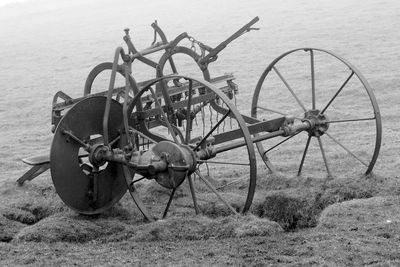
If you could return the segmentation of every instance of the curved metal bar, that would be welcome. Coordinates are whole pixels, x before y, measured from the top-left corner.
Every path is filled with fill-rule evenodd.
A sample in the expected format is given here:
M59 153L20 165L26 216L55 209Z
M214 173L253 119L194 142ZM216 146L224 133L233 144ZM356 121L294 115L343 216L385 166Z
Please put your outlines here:
M118 64L120 54L124 51L122 47L118 47L115 52L113 64L112 69L109 86L104 114L103 119L103 141L106 146L108 146L109 139L108 136L108 124L110 109L112 96L113 88L114 88L116 75Z

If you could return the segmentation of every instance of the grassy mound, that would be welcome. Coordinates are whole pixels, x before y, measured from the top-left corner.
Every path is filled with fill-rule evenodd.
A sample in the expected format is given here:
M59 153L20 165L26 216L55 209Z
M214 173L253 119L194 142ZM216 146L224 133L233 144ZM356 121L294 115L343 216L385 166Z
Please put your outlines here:
M375 230L379 229L384 230L397 229L395 234L400 240L400 198L392 196L390 197L378 197L380 196L367 199L356 199L335 204L328 207L322 212L319 219L318 228L321 229L326 229L345 230L356 231L361 227L366 229L363 230Z
M301 177L291 179L277 176L272 176L267 179L262 180L256 196L252 206L252 212L260 217L265 217L277 222L287 231L295 230L299 228L314 227L317 225L320 214L327 207L333 204L353 199L361 199L370 198L378 194L383 191L383 187L388 187L383 178L375 176L362 176L364 175L352 179L342 178L326 181L323 179L313 179Z
M14 238L13 242L24 242L28 241L35 242L65 242L82 243L95 240L98 242L105 242L126 240L137 241L187 240L199 240L213 238L223 238L253 236L267 236L284 231L277 223L264 219L253 216L231 216L217 219L213 219L203 216L185 217L171 217L165 220L160 220L150 223L135 223L133 224L129 221L122 221L117 218L90 218L72 214L66 215L61 213L42 220L34 225L26 227L19 231Z

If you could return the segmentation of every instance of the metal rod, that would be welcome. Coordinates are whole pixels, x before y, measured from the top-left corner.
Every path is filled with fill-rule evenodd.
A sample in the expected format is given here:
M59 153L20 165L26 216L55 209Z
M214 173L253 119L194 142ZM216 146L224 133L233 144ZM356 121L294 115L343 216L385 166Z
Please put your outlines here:
M197 200L195 191L192 177L190 174L188 177L189 186L192 197L194 207L196 215L197 214L201 213L200 212L200 210L197 203Z
M241 177L243 178L240 178L226 184L216 188L216 190L220 190L225 188L226 187L240 182L246 179L244 178L246 177Z
M171 125L168 119L168 117L162 109L162 108L158 100L154 91L150 86L149 89L150 90L153 97L154 97L154 101L156 105L159 109L161 113L162 117L163 117L168 129L170 131L175 143L179 144L179 142Z
M133 178L131 173L128 167L124 166L123 165L123 170L126 183L129 192L138 209L139 209L147 220L151 222L155 220L154 219L150 212L148 211L140 197L134 186L131 182L132 178Z
M122 47L117 47L116 51L115 52L111 75L107 97L105 109L103 117L103 135L104 139L103 141L106 146L108 146L109 142L108 137L108 123L111 106L111 101L114 87L119 57L121 52L123 51Z
M170 45L170 43L169 43L155 47L145 49L139 52L135 53L129 56L133 59L155 52L168 48Z
M217 161L201 160L197 160L197 162L201 163L205 163L209 164L207 163L217 164L232 165L248 166L251 164L238 163L232 162L221 162Z
M165 210L164 209L163 217L161 218L165 219L166 216L168 211L173 198L174 194L176 190L176 188L173 188L170 196Z
M341 147L352 156L361 163L367 167L368 167L368 164L364 162L364 161L359 158L347 148L332 136L326 132L325 134L330 138L337 144Z
M212 134L225 119L228 116L231 111L232 110L228 110L228 111L217 123L207 134L198 144L194 149L195 152L207 138Z
M267 108L261 107L262 106L257 106L258 109L260 109L274 113L279 114L284 116L288 116L289 115L282 112ZM302 120L301 118L293 116L293 118L300 120ZM290 116L292 116L291 114Z
M151 138L140 132L132 128L130 128L130 132L131 131L137 134L143 138L144 138L156 144L159 142L157 142Z
M317 137L319 144L320 148L324 162L324 164L325 164L328 175L329 179L330 178L332 177L329 166L327 160L326 156L320 136Z
M213 186L206 178L201 175L199 171L196 171L196 173L199 177L214 193L235 215L239 215L237 211L223 198Z
M72 139L78 143L83 147L86 149L89 149L90 146L80 139L73 134L72 131L69 131L65 130L61 132L66 135L67 135L72 138Z
M331 104L334 100L339 94L346 85L350 79L351 79L354 74L354 71L352 71L348 78L345 81L335 94L325 107L323 109L321 112L322 115Z
M143 177L140 178L132 181L131 183L133 184L140 181L144 179L145 179L147 178L143 176Z
M312 109L314 110L316 109L316 105L315 88L315 78L314 61L314 54L313 50L310 49L310 55L311 75L311 79L312 85L311 83L312 97Z
M324 123L340 123L347 122L362 121L374 120L377 118L375 117L371 117L373 118L367 118L353 119L349 119L337 120L327 121Z
M307 140L305 148L303 154L299 168L298 173L297 175L300 176L301 174L302 169L304 162L309 146L311 139L311 137L313 136L309 135Z
M292 95L296 100L297 102L303 110L304 111L306 112L307 111L305 107L297 96L294 92L290 86L281 74L274 65L273 69L285 85Z
M225 145L224 146L220 146L216 148L216 154L227 151L243 146L247 145L246 141L245 140L241 140L243 141L240 141ZM274 132L265 134L264 135L260 135L256 137L251 139L252 143L260 142L261 141L272 138L277 136L281 136L285 134L285 131L283 130L279 130Z
M257 106L258 109L260 109L274 113L279 114L284 116L288 115L282 112L267 108L261 107L262 106Z
M290 136L282 141L278 143L264 152L263 154L265 154L277 147L283 143L287 141L295 136L301 132L298 132L294 134L295 135Z

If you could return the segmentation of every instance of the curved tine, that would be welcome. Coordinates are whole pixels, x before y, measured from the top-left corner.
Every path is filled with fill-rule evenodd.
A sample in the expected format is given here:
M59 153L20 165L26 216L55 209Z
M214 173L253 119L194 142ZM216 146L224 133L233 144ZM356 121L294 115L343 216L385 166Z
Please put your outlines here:
M196 173L199 177L216 195L221 201L222 202L236 215L239 215L237 211L223 198L213 186L206 178L201 175L199 171L196 170Z
M311 74L311 80L312 100L312 109L315 110L316 108L316 104L315 87L315 78L314 61L314 52L311 48L310 51L310 56Z
M338 145L342 148L348 153L362 164L366 166L367 167L370 165L366 163L358 157L353 153L346 147L342 144L336 139L328 133L326 132L325 134L330 138Z
M178 139L174 133L175 133L168 119L168 117L164 112L161 106L161 105L158 100L157 96L154 91L153 88L149 87L149 91L150 90L153 97L156 105L160 111L162 116L163 117L168 129L170 132L173 138L175 143L179 144L179 143Z
M189 80L188 99L187 109L186 116L186 129L185 144L188 144L190 139L191 130L192 126L191 114L192 96L193 82L190 78Z
M324 160L324 162L328 175L329 180L331 177L332 179L332 176L330 170L329 165L327 161L326 155L323 147L322 141L320 137L320 136L317 137L319 144L320 148L323 160Z
M171 203L176 190L176 188L173 188L171 193L166 207L163 214L162 219L166 219L165 218L167 214Z
M322 114L324 113L331 104L336 98L346 85L352 77L354 75L354 71L352 71L348 78L345 81L334 95L331 99L322 110L321 113Z
M187 176L189 184L190 191L192 196L193 203L196 215L197 214L201 213L200 212L197 202L197 199L194 187L193 180L191 175L190 175L188 176Z
M149 222L155 221L154 217L151 215L145 206L131 180L131 175L128 167L124 166L122 166L128 190L134 202L141 213L142 213L146 220L151 221Z
M281 74L274 65L273 69L285 85L292 95L296 100L296 101L303 110L305 112L307 111L304 105L303 104L294 92L290 86Z
M297 175L300 176L301 174L302 169L304 162L308 149L311 139L311 135L309 135L307 141L305 149L303 153L303 154L299 168L298 173Z

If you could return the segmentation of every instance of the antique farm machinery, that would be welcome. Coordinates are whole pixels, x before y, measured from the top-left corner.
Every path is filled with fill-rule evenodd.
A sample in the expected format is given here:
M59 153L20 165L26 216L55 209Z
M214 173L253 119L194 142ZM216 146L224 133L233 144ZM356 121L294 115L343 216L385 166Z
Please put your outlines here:
M270 171L285 171L281 166L293 165L286 157L272 163L269 154L302 135L300 149L291 144L281 154L293 154L296 149L298 153L296 168L297 175L301 175L306 165L306 156L310 153L318 153L319 170L323 170L328 179L334 175L331 169L333 159L338 162L333 166L349 169L363 167L366 174L371 173L378 156L381 139L381 121L378 106L370 86L357 69L345 60L331 52L322 49L306 48L296 49L283 54L274 60L261 75L254 93L251 109L251 117L240 114L236 107L237 85L232 81L236 78L230 74L214 77L210 75L208 65L216 60L219 53L232 41L252 29L252 25L258 21L258 16L213 49L184 33L169 42L157 23L153 23L154 40L150 47L139 52L134 46L127 28L123 37L128 47L127 53L121 46L116 49L114 61L100 64L89 73L84 89L84 96L74 99L60 91L54 97L52 109L52 122L54 135L49 156L31 157L23 161L34 166L18 180L19 184L32 179L49 168L56 191L67 205L82 214L98 214L111 207L128 191L139 209L148 220L155 219L140 195L140 183L151 179L171 191L163 213L165 218L177 188L187 179L195 211L200 212L196 183L200 183L224 203L234 213L249 211L256 189L256 161L255 144L262 160ZM341 65L345 79L339 86L333 84L319 90L316 68L317 56L334 59L329 69ZM294 54L301 54L307 61L307 77L300 73L300 78L306 81L305 90L301 91L292 87L289 79L284 78L288 70L278 65ZM138 83L132 74L132 64L135 60L155 68L156 78ZM192 60L201 72L203 79L182 75L175 59L179 55L184 55ZM94 84L100 75L106 72L110 73L108 91L94 92ZM350 129L352 142L356 142L356 149L349 148L342 140L344 129ZM273 89L280 83L285 91L269 94L267 83L272 75L278 80L272 81ZM242 196L241 203L232 203L223 196L228 192ZM360 130L370 138L361 144L357 143ZM162 55L155 61L146 56L161 51ZM351 92L346 88L353 83L358 93ZM118 78L123 79L123 86L115 86ZM317 144L312 152L310 144L313 139ZM287 97L281 104L277 101L286 93ZM326 144L335 145L335 150L327 149ZM189 47L180 44L185 40L190 42ZM335 133L335 125L343 125L347 128L337 128ZM363 101L361 105L355 104L358 100ZM270 142L278 138L278 142Z

